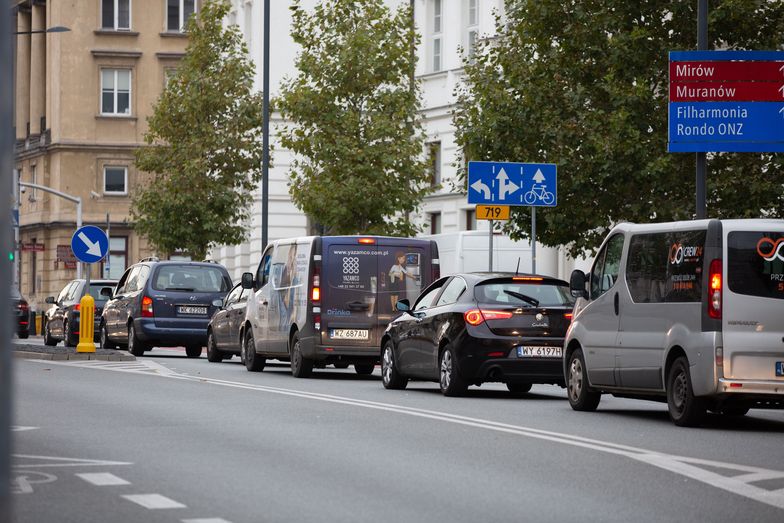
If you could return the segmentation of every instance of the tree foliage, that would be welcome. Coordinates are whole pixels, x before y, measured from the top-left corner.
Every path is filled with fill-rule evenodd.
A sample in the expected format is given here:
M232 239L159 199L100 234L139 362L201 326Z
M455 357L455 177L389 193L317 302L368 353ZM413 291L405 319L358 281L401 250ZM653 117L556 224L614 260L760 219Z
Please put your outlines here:
M424 138L418 118L419 90L412 78L416 60L412 49L417 40L407 5L392 11L380 0L324 0L310 13L304 12L298 0L293 5L292 37L302 47L296 61L298 76L285 80L275 106L290 124L279 128L281 144L295 154L290 173L290 192L295 204L330 233L339 234L361 233L410 235L417 231L407 216L416 209L429 188L429 177L422 158Z
M537 211L537 239L547 245L569 245L572 255L593 250L613 224L624 220L641 222L691 219L695 211L695 154L667 154L668 51L696 48L696 2L597 0L507 0L505 21L497 20L498 37L480 42L474 62L465 64L465 82L458 90L458 108L454 116L458 142L469 159L558 163L558 208ZM781 154L709 154L707 188L709 217L735 217L784 216L783 161ZM709 17L710 49L762 50L781 48L784 31L784 3L761 0L727 0L712 2ZM514 238L529 237L530 207L516 208L508 228Z
M227 1L206 1L199 13L191 17L188 24L189 45L176 73L170 78L148 121L149 129L145 136L146 146L136 151L136 167L153 175L152 182L139 190L133 199L132 214L135 228L147 237L160 250L166 253L182 250L198 259L203 258L210 247L219 244L238 244L246 238L252 193L261 176L261 160L260 131L262 122L261 95L253 92L253 66L247 55L247 50L237 26L224 28L222 22L229 9Z

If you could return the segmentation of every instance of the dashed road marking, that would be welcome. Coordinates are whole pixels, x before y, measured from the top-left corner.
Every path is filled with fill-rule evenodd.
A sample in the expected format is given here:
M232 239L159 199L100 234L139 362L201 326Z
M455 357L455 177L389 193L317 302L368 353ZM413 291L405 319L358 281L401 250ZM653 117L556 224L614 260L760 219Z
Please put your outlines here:
M26 431L35 430L39 429L39 427L25 426L12 426L11 428L12 432L19 432Z
M197 518L193 519L183 519L181 523L231 523L231 522L222 518Z
M99 466L109 466L132 465L132 463L126 462L85 459L80 459L60 457L19 454L15 454L11 456L16 459L25 461L25 463L17 463L13 464L13 468L26 468L24 469L37 468L66 467Z
M183 504L159 494L137 494L135 495L123 495L122 497L139 505L150 510L167 509L188 508Z
M76 476L93 485L98 486L110 486L129 485L131 483L111 473L77 473Z

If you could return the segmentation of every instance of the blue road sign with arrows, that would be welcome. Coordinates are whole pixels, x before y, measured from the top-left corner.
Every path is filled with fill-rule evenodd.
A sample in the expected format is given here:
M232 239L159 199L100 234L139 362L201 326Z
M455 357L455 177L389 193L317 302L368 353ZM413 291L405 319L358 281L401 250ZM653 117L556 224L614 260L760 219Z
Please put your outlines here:
M553 164L546 164L472 161L468 163L468 204L556 207L557 203L557 166Z
M89 225L78 228L72 237L71 244L72 250L76 258L85 263L94 263L99 261L105 257L109 249L109 241L105 232L99 227Z

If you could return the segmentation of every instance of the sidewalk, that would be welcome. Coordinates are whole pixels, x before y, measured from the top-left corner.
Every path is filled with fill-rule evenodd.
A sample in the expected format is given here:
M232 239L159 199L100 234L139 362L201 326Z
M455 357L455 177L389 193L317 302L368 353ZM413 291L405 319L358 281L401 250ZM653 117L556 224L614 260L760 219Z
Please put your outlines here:
M127 352L118 350L97 348L94 353L77 353L75 347L66 347L61 344L54 346L47 346L43 344L41 336L32 336L27 339L20 339L14 338L12 341L12 346L15 358L49 360L92 360L115 361L136 361L135 357Z

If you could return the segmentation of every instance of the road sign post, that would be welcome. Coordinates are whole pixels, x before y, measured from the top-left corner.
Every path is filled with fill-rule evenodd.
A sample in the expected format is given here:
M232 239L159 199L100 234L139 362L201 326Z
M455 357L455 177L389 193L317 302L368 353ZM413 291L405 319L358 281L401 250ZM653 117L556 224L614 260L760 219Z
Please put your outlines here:
M95 352L94 335L94 300L89 293L90 280L91 276L90 265L101 260L109 253L109 240L105 231L95 226L85 226L77 229L72 236L71 249L79 262L85 264L86 281L85 286L85 293L80 302L80 334L77 352Z

